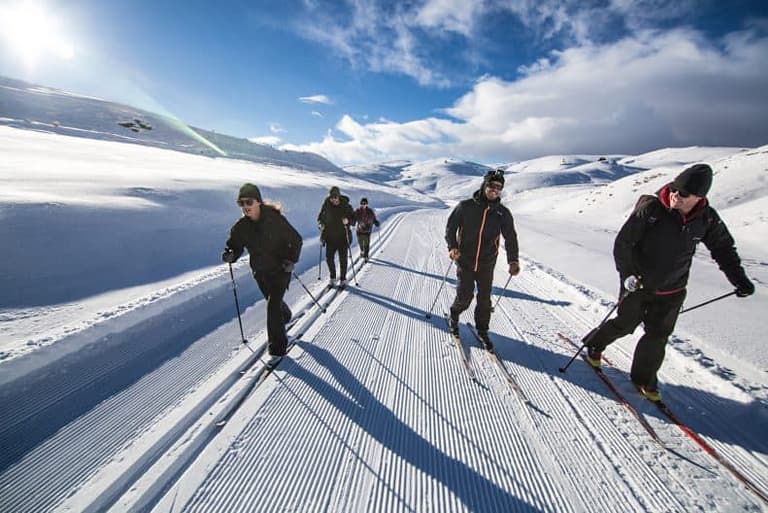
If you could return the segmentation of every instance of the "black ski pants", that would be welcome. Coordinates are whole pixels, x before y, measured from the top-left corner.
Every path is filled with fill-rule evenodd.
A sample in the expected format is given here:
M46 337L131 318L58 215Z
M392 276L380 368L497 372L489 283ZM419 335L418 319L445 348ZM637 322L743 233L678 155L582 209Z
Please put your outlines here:
M370 243L371 233L364 233L358 232L357 237L362 256L366 260L369 256Z
M477 285L476 304L474 314L475 326L478 331L488 331L491 312L491 296L494 267L495 263L479 267L478 271L457 265L457 280L456 297L450 308L451 317L455 319L464 311L468 309L471 303L475 289Z
M339 259L339 275L340 279L346 280L346 275L348 263L348 250L349 246L346 241L337 242L335 241L326 241L326 261L331 279L337 278L335 262L335 255L338 251Z
M269 273L263 272L255 272L254 277L267 302L267 317L268 351L271 356L284 356L287 351L287 338L285 324L291 319L292 314L290 309L283 299L291 278L291 274L281 271Z
M657 373L664 361L666 342L673 331L682 305L686 296L686 289L670 294L658 294L651 291L640 290L629 294L619 304L616 317L609 320L588 339L588 345L600 352L617 339L632 333L642 321L645 332L636 345L630 375L633 382L639 385L657 386Z

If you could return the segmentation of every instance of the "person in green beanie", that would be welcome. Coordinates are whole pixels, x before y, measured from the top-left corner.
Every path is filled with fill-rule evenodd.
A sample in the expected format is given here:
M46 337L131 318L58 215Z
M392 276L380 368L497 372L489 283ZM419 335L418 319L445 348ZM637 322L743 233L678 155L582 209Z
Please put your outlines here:
M285 325L292 317L290 309L283 299L288 288L295 265L299 258L303 241L300 235L284 216L279 205L263 202L260 191L256 185L247 182L240 189L236 203L242 210L243 215L232 227L222 255L222 260L227 263L234 263L247 248L249 255L249 261L253 276L267 303L267 324L269 361L268 366L274 366L287 352L287 337Z

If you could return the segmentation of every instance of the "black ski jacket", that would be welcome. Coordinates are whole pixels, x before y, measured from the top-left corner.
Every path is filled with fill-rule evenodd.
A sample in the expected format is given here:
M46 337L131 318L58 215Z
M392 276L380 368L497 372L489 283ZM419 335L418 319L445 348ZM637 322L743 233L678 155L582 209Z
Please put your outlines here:
M499 246L499 237L503 234L508 263L518 261L518 243L512 214L498 199L489 203L482 190L475 191L472 198L460 202L451 213L447 222L445 237L449 250L458 248L460 255L457 264L463 268L470 269L476 272L481 266L495 265Z
M614 258L622 283L627 276L634 275L640 277L645 289L661 293L678 291L686 288L693 256L699 242L703 242L729 281L736 286L739 281L747 278L735 247L733 238L715 210L708 204L706 199L702 199L686 217L669 206L669 185L665 185L656 195L641 195L632 213L619 231L614 244Z
M237 221L231 229L226 245L233 250L238 259L247 248L250 259L250 267L254 273L265 273L284 272L282 266L283 261L298 262L302 245L302 239L300 235L280 212L275 208L266 204L262 204L259 220L255 222L244 216Z
M379 223L373 209L360 207L354 211L354 222L356 225L356 232L359 234L370 234L374 225L378 227Z
M333 205L328 196L324 201L317 218L321 231L321 236L322 240L326 241L337 247L346 247L348 242L351 241L351 234L349 226L354 222L354 209L350 206L348 196L341 195L339 205ZM346 227L342 221L346 217L349 223Z

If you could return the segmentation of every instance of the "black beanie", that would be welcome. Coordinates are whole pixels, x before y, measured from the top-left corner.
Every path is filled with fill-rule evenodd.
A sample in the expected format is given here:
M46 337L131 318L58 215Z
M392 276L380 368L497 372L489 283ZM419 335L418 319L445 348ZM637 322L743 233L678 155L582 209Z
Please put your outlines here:
M505 183L504 173L503 169L500 168L498 169L488 171L484 177L483 186L484 187L491 182L497 182L502 184L502 187Z
M339 187L335 186L332 186L329 191L329 196L341 196Z
M712 184L713 171L709 165L705 164L695 164L682 172L673 180L672 187L697 196L704 197L706 196Z
M238 199L243 198L250 198L255 199L259 203L263 203L260 191L257 186L251 183L246 183L240 188L239 192Z

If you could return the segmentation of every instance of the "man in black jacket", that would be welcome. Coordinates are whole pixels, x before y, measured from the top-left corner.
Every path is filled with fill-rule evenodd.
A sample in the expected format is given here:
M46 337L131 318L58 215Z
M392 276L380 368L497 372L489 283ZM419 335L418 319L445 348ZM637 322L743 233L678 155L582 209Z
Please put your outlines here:
M450 328L452 333L457 336L459 331L459 315L470 306L476 283L477 287L476 307L474 314L475 325L478 333L487 349L492 350L493 346L488 335L491 311L491 295L494 270L498 253L499 237L503 234L510 276L518 275L520 271L518 259L518 244L513 218L509 210L501 204L500 197L505 181L503 169L489 171L485 176L481 188L473 194L472 198L461 201L453 210L447 222L445 239L449 250L449 257L457 263L457 282L456 297L450 309Z
M267 302L268 351L271 357L268 365L275 365L287 352L287 339L285 324L291 319L291 311L283 300L296 262L298 262L302 245L302 238L282 214L279 206L262 202L261 194L257 186L247 182L240 188L237 203L242 209L243 215L232 227L222 255L222 261L232 264L242 255L244 248L248 250L252 273Z
M341 193L338 187L334 186L329 189L329 195L324 201L317 219L322 239L326 246L326 262L329 270L330 280L329 285L332 287L336 285L336 277L335 254L339 253L339 286L343 288L346 284L346 275L348 263L347 259L351 237L349 226L354 217L354 211L349 202L349 198Z
M746 297L754 293L754 285L747 277L729 231L715 210L708 203L706 197L712 183L712 169L707 164L696 164L686 169L655 195L642 195L634 210L617 235L614 246L614 257L620 280L620 298L616 316L588 334L584 339L588 349L588 362L595 367L600 367L602 351L615 340L632 333L642 321L645 332L635 348L630 377L642 394L652 401L661 401L656 374L663 363L667 339L674 329L680 309L685 298L691 263L698 243L703 242L740 297Z

